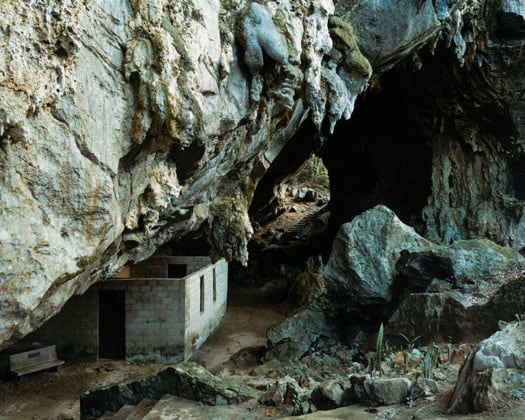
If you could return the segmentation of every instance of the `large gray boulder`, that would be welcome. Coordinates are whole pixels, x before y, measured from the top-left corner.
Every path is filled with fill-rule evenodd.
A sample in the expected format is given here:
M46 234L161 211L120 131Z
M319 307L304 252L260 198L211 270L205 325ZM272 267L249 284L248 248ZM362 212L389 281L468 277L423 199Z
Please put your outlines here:
M388 322L387 333L394 334L401 332L408 336L421 336L426 341L477 341L497 330L499 320L512 321L516 313L521 313L525 305L525 277L521 277L525 269L525 258L518 252L486 240L459 241L448 247L437 247L429 251L404 253L397 264L398 277L397 281L416 293L406 293Z
M525 322L521 321L506 326L503 330L499 331L480 343L478 348L467 360L460 370L457 383L449 405L449 414L480 412L500 408L506 405L512 400L525 400Z
M341 308L352 310L373 304L381 304L390 302L393 296L391 288L396 274L396 264L402 252L406 250L415 251L429 250L436 246L415 232L413 228L405 224L389 209L381 204L363 213L341 227L335 239L330 257L325 269L325 279L328 299L333 304Z

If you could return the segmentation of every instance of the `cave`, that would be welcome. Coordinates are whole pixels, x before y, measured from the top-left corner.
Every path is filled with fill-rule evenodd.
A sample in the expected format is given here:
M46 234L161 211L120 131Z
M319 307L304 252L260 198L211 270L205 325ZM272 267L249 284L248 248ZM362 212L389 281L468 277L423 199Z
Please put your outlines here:
M431 191L432 159L431 140L421 125L420 112L425 112L411 103L403 102L404 92L417 89L413 86L403 84L404 73L395 69L381 76L380 87L367 93L358 99L355 110L349 122L338 122L333 136L329 137L319 152L329 171L331 195L331 230L335 233L340 225L351 220L357 215L379 204L383 204L394 210L401 220L414 227L421 233L425 230L422 218L422 209L427 204ZM428 114L434 113L432 109L427 109Z
M405 0L401 1L335 0L138 1L105 3L48 0L44 9L34 2L0 2L0 292L0 410L2 418L156 418L287 418L338 409L334 417L437 418L443 415L483 413L482 417L524 417L525 267L525 5L519 0Z

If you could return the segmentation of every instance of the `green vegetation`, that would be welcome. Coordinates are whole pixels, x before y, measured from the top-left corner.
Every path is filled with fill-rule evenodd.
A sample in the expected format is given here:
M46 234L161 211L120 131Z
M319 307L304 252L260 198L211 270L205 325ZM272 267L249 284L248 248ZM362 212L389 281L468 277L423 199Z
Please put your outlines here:
M381 366L383 355L383 351L384 331L384 327L383 323L381 323L376 343L376 351L378 367L380 376L381 376L382 370Z
M407 343L408 350L410 351L415 347L415 343L421 338L421 336L417 336L411 339L410 340L407 336L400 332L399 335L404 338Z
M322 188L328 190L329 188L329 178L328 171L324 165L321 158L313 154L306 162L302 168L293 178L295 183L300 184L304 183L310 185L314 187Z

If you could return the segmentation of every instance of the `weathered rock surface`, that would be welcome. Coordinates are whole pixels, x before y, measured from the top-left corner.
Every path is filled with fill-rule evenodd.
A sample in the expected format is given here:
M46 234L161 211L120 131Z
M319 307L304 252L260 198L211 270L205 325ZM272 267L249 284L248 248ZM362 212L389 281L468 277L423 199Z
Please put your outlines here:
M449 407L449 414L478 412L497 409L507 404L509 400L525 400L525 321L510 324L487 339L481 342L478 349L468 358L460 371L458 379Z
M269 359L274 358L285 361L292 359L301 357L311 349L311 347L321 339L332 339L338 336L337 330L321 306L319 302L316 302L300 309L280 323L269 328L267 332L268 343L270 348L265 357Z
M328 410L336 408L341 406L343 400L344 390L339 381L335 380L324 380L312 393L310 397L311 400L315 406L317 408L321 410Z
M388 303L392 298L392 287L396 273L396 264L403 250L417 251L430 249L435 245L418 235L413 228L402 223L396 215L388 208L380 205L357 216L353 221L343 225L336 236L330 257L325 269L327 297L331 303L349 311L359 311L362 307L377 304Z
M522 70L525 60L523 50L522 5L504 0L467 2L441 1L410 1L384 2L364 0L338 3L335 11L353 24L359 46L376 70L402 59L402 63L374 78L367 95L360 98L349 123L341 122L320 151L330 175L331 201L331 224L334 237L339 226L378 204L387 205L404 221L433 242L448 244L458 240L483 237L521 251L525 246L525 183L523 146L525 142L524 105L523 95L525 79ZM415 48L416 40L402 41L412 30L424 39L437 29L437 35L422 48ZM410 52L411 56L397 55L400 51ZM508 16L520 23L509 24ZM389 40L402 40L397 45Z
M160 372L154 376L137 381L110 386L96 390L86 392L80 396L80 411L83 418L87 416L99 416L107 411L116 412L125 404L135 405L145 398L160 399L167 394L176 395L189 400L198 401L208 405L222 405L238 403L259 397L262 393L241 383L233 383L215 376L201 366L186 361L174 367L170 367Z
M372 0L363 0L355 2L338 2L337 13L344 18L350 20L355 28L357 39L362 51L370 61L375 70L383 70L392 65L401 58L406 56L407 52L416 50L434 37L441 28L440 19L445 19L448 13L447 6L442 7L434 6L440 3L430 0L424 0L420 1L406 0L395 2L380 2Z
M521 313L525 305L525 258L512 249L499 246L487 240L470 240L457 242L448 247L437 247L429 251L404 253L397 264L398 280L411 290L420 293L408 293L404 296L388 322L387 333L394 334L401 332L410 337L420 336L426 341L458 342L465 341L475 342L498 330L498 320L510 321L514 319L516 313Z
M247 212L257 183L285 145L308 117L312 122L314 142L308 142L306 155L319 147L331 177L331 220L335 227L382 202L433 241L448 244L460 239L482 236L517 249L525 249L525 156L523 7L519 1L407 0L395 2L310 0L233 1L195 0L175 3L162 0L138 0L109 4L100 0L84 2L34 0L30 2L2 2L0 12L0 322L0 347L13 343L52 317L70 297L129 264L146 258L165 243L197 230L207 232L212 255L247 262L247 244L253 232ZM367 86L372 70L368 57L382 75L373 79L371 90L353 113L356 99ZM389 300L389 293L371 289L369 299ZM348 124L335 123L354 115Z
M309 113L319 127L326 115L333 125L339 117L349 118L355 99L365 86L372 70L351 37L345 39L335 62L328 55L333 45L327 21L335 9L331 0L272 1L263 3L244 1L195 0L176 3L154 0L107 3L99 0L87 2L39 1L29 2L2 2L0 9L0 249L0 343L16 341L54 315L73 294L85 291L92 283L118 271L126 262L145 259L164 243L201 228L207 231L213 254L247 262L247 243L253 231L246 212L258 179Z
M364 381L364 387L367 393L370 402L375 405L387 405L405 403L410 393L413 382L406 378L370 378Z

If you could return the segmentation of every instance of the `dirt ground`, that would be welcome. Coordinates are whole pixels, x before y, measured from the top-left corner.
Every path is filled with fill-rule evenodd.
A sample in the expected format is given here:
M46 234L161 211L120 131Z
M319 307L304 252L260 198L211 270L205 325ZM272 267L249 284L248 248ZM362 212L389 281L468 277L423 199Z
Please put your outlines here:
M0 419L13 420L47 419L51 420L80 419L79 397L82 392L110 384L141 378L155 373L165 368L165 364L132 363L123 361L101 360L94 362L67 363L60 368L59 372L49 372L37 373L23 377L17 382L0 383ZM194 356L195 360L212 370L228 360L232 354L244 347L266 345L266 331L270 325L284 318L269 301L259 301L257 296L242 288L235 288L229 299L227 312L221 325Z
M235 353L244 348L252 346L261 346L267 344L266 331L270 326L283 320L285 316L279 309L278 303L261 297L250 288L239 287L235 284L235 289L229 293L227 312L220 326L199 350L195 352L191 360L197 362L211 371L215 371Z
M0 383L0 419L18 420L41 419L80 419L80 408L79 397L82 392L109 384L136 379L153 374L162 369L162 365L131 363L120 361L101 360L94 362L67 363L60 368L58 372L49 372L37 373L23 377L17 382Z

